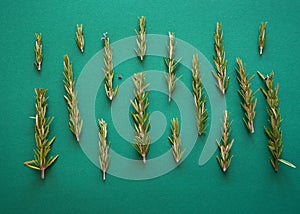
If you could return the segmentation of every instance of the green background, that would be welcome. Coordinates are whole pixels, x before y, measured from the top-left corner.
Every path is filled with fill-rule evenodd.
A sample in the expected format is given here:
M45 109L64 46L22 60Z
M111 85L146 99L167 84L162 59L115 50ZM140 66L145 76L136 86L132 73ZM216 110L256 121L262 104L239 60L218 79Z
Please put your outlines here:
M240 99L237 93L238 84L235 78L235 57L241 57L246 64L248 73L254 75L258 69L265 74L275 70L275 81L280 83L279 97L283 121L282 125L284 146L283 157L300 167L298 130L300 114L298 89L300 74L299 70L300 64L297 54L300 48L299 29L300 1L236 1L230 0L194 1L74 1L12 1L2 0L0 4L1 30L0 36L1 110L0 190L1 194L0 213L97 213L220 213L298 213L300 209L300 170L280 165L279 174L274 172L268 160L270 156L263 127L267 119L265 110L266 104L261 93L257 93L258 100L255 135L249 135L241 120L243 113L239 104ZM64 90L62 81L63 55L68 53L73 64L74 75L78 77L82 69L89 59L103 47L100 39L103 32L108 31L112 42L135 34L133 30L137 27L137 17L143 15L147 16L147 33L166 35L168 31L175 31L176 37L188 42L199 49L212 63L213 45L213 34L217 20L223 22L225 49L228 61L228 72L231 77L230 85L226 96L227 106L233 120L232 134L236 140L232 150L235 157L227 174L223 175L214 157L203 167L198 166L198 159L203 147L205 138L200 138L193 150L179 167L167 174L158 178L142 181L125 180L108 175L106 182L102 182L100 170L90 162L72 136L67 125L68 117L65 101L63 99ZM34 115L34 87L44 87L49 89L49 116L55 116L50 135L58 137L53 146L52 154L60 154L59 158L53 167L46 171L46 178L43 182L39 177L39 173L23 166L23 162L33 158L34 135L33 122L28 116ZM37 31L43 33L44 60L41 73L37 72L33 66L34 56L34 35ZM268 21L266 46L262 57L258 56L257 41L259 25L263 21ZM77 23L83 23L86 42L85 54L81 55L75 44L74 37ZM128 77L142 68L137 61L131 61L115 68L116 73ZM144 69L164 69L163 62L153 57L149 57ZM96 107L107 105L103 90L100 90ZM253 81L253 88L258 88L262 83L257 76ZM183 79L190 88L190 77L186 76ZM178 70L179 75L185 73L185 69L182 65ZM112 142L116 142L118 137L111 134ZM151 97L150 102L160 104ZM117 84L123 82L116 80Z

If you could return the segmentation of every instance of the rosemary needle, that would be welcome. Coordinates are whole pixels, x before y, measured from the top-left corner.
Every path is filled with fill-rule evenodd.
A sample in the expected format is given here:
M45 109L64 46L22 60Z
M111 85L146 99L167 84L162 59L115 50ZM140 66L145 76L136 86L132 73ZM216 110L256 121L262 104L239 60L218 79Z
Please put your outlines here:
M184 154L186 149L185 148L182 152L181 150L181 146L182 146L181 142L181 138L179 135L179 125L178 118L173 118L171 121L171 127L172 137L168 137L170 144L171 142L172 148L172 153L174 158L177 164L178 163L181 161L181 160Z
M41 69L42 62L43 58L42 45L42 35L41 33L39 34L35 34L36 39L35 44L34 50L35 54L35 55L36 61L35 59L34 65L35 65L37 70L40 71Z
M142 62L146 53L146 32L145 28L146 24L146 17L144 16L140 16L142 17L138 17L138 19L140 31L135 30L137 37L136 41L138 46L138 50L134 49L134 50L136 54L140 59Z

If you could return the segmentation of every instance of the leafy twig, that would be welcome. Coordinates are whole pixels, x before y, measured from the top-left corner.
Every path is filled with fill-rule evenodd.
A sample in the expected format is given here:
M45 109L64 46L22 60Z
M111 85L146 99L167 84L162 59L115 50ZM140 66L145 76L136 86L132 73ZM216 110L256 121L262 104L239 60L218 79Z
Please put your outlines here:
M42 35L41 33L39 34L35 34L36 39L35 44L34 50L36 58L35 62L34 63L34 64L39 72L41 69L42 62L43 58L42 47Z
M104 64L103 71L105 75L105 89L107 97L112 101L116 94L118 90L118 86L117 85L115 89L113 89L113 81L114 75L112 59L112 50L110 47L108 32L104 33L102 38L101 39L104 43Z
M82 127L83 122L80 117L80 113L78 108L77 93L78 93L75 89L75 80L73 77L72 65L71 64L68 55L65 55L64 58L64 73L63 73L65 78L64 82L64 86L67 93L64 97L68 105L69 117L69 126L72 133L76 136L76 139L79 143L80 137L80 135Z
M213 56L215 65L217 72L212 71L212 73L217 82L217 86L222 93L224 95L228 87L230 77L226 77L227 64L227 60L225 59L225 55L223 37L222 24L217 22L216 27L216 31L214 34L214 42L215 40L214 46L215 52L215 56Z
M35 133L36 147L34 150L34 159L30 161L24 162L25 165L30 168L41 171L41 178L44 179L45 175L45 170L53 164L57 159L58 155L54 156L50 156L50 158L47 157L51 149L51 146L55 140L54 136L49 142L47 138L49 131L50 125L55 117L48 118L46 117L47 107L48 106L47 101L48 98L46 96L48 89L37 88L35 89L36 97L36 116L32 118L35 119Z
M274 72L271 72L270 76L265 76L258 72L259 77L265 81L266 88L261 87L261 90L265 97L268 104L267 112L269 117L269 127L265 126L264 127L265 132L269 139L268 142L268 147L270 152L272 156L270 159L271 164L276 172L278 172L279 162L281 162L293 168L296 168L296 166L289 162L280 158L283 150L282 139L282 131L280 126L282 121L279 107L279 102L278 93L279 87L278 83L274 89L273 84Z
M262 55L263 53L263 49L265 44L265 40L266 28L267 22L262 22L260 25L260 29L258 41L259 54Z
M76 42L78 47L82 54L84 51L84 36L82 24L77 24L76 38Z
M207 125L205 125L206 122L208 118L208 113L205 107L206 100L206 96L202 94L203 87L201 78L200 73L200 66L198 60L198 55L193 55L192 64L192 84L194 96L194 101L196 108L196 122L199 136L200 135L202 135L205 131L207 129Z
M130 100L133 107L135 111L131 113L135 124L134 123L135 131L135 143L132 143L132 145L137 152L142 156L144 164L145 162L146 164L146 156L148 152L150 144L150 138L148 134L148 130L150 125L150 123L148 119L150 114L146 112L147 108L149 104L148 97L149 91L145 92L146 88L150 85L145 83L145 74L141 73L134 74L134 76L132 79L134 83L135 87L134 92L135 99L134 100Z
M170 103L172 94L175 88L175 85L177 80L175 72L176 65L180 62L180 59L176 62L174 58L175 54L175 36L174 32L169 32L169 45L167 46L168 50L168 58L164 57L165 62L167 67L168 67L168 73L166 76L168 87L168 100Z
M107 179L106 178L106 173L110 163L110 158L108 154L109 152L110 147L110 143L108 142L107 141L107 123L102 119L100 120L98 120L99 128L99 150L100 155L99 156L99 161L103 176L103 180Z
M172 148L172 153L174 158L177 164L178 163L179 163L182 158L184 154L186 149L185 148L182 152L181 149L181 145L182 147L181 140L181 139L179 135L179 125L178 118L173 118L171 121L171 127L172 137L168 137L170 144L171 142Z
M138 46L138 50L134 49L134 50L136 54L140 59L142 61L144 58L146 51L146 33L145 29L146 21L146 17L144 16L140 16L142 17L138 17L138 19L140 31L135 30L137 37L136 41Z
M247 122L244 117L243 119L244 123L247 128L249 132L254 133L254 120L256 112L255 113L255 108L257 103L257 99L254 96L256 92L252 93L252 91L250 87L251 86L251 82L254 77L254 75L249 78L249 77L246 72L246 65L243 66L242 60L239 58L237 58L236 61L238 68L236 68L236 73L237 71L238 76L237 78L240 85L240 90L238 90L239 93L243 100L243 104L242 102L241 105L245 113L245 115L247 119Z
M229 167L230 166L233 155L230 156L230 151L234 141L234 139L233 139L230 141L230 130L231 124L232 122L229 123L229 118L228 113L226 110L224 113L224 119L222 131L222 138L220 142L218 141L216 141L219 149L220 151L220 157L217 156L217 160L223 172L225 173Z

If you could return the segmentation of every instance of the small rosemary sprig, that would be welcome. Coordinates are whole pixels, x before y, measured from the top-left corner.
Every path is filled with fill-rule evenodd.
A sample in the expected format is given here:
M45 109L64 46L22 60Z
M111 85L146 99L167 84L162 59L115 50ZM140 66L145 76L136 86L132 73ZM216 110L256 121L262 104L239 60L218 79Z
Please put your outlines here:
M175 88L175 85L177 80L175 72L176 65L180 62L180 59L176 62L174 58L175 54L175 36L174 32L169 32L169 45L167 46L168 52L168 58L166 57L164 57L165 62L167 67L168 67L168 73L166 76L166 78L168 86L168 100L170 103L172 94Z
M76 38L76 42L78 47L82 54L84 51L84 37L83 28L82 24L77 24Z
M260 24L260 28L259 32L260 30L259 34L258 41L259 54L262 55L263 53L263 49L265 44L265 40L266 28L267 22L263 22Z
M117 85L115 89L113 89L113 81L114 75L112 59L112 50L110 47L109 39L108 34L106 31L103 35L104 36L100 39L104 42L104 64L103 71L105 75L105 89L107 97L112 101L116 94L118 90L118 86Z
M34 65L35 65L37 70L40 71L41 69L42 62L43 58L42 47L42 35L41 33L39 34L35 34L36 39L35 44L34 50L36 58L35 63L34 61Z
M171 121L171 127L172 137L168 137L170 144L171 142L172 148L172 153L174 158L177 164L178 163L179 163L182 158L184 154L186 149L185 148L182 152L181 150L181 146L182 146L181 142L181 138L179 135L179 125L178 118L173 118Z
M261 90L265 97L268 104L267 112L269 117L269 127L265 126L264 127L265 132L269 139L268 142L268 147L270 152L272 156L270 159L271 164L276 172L278 172L279 162L281 162L293 168L296 168L296 166L289 162L280 158L283 150L282 139L281 121L282 122L279 106L279 102L278 93L279 87L278 83L274 89L273 86L274 71L269 76L265 76L258 72L259 77L265 81L266 88L261 87Z
M225 55L223 37L222 24L217 22L216 26L216 30L214 34L214 42L215 40L214 46L215 52L215 56L213 56L215 65L217 72L212 71L212 73L217 82L217 86L222 93L224 95L228 87L230 77L226 77L227 64L227 60L225 59Z
M136 54L140 59L141 61L143 60L146 53L146 32L145 28L146 24L146 17L144 16L140 16L142 17L138 17L138 19L140 31L135 30L137 37L136 41L138 46L138 50L134 49L134 50Z
M255 109L257 102L257 98L253 98L256 92L252 93L252 91L250 87L251 86L251 82L254 77L254 75L249 78L249 77L246 72L246 66L239 57L238 59L237 57L236 62L238 66L236 69L237 75L238 73L237 79L240 85L240 90L238 90L238 92L242 98L243 99L243 103L241 103L241 105L245 113L247 120L244 117L243 120L245 125L249 131L249 132L254 133L254 123L255 113L256 115Z
M149 84L150 83L146 84L145 80L145 76L146 75L141 72L140 73L134 74L134 76L132 79L135 86L134 93L135 98L134 101L130 100L133 107L135 111L131 113L134 121L135 133L135 143L131 144L138 153L142 156L144 164L145 162L146 164L146 156L149 150L150 142L150 138L148 134L148 130L150 125L150 123L148 119L150 114L146 112L149 103L148 99L149 91L145 91Z
M72 66L69 59L68 55L64 55L64 72L63 74L65 78L64 83L64 87L68 95L64 95L64 97L66 101L68 106L69 118L69 126L71 131L75 136L78 143L80 139L80 135L82 127L83 122L80 117L80 113L78 108L77 93L78 93L75 89L75 78L73 78L73 75Z
M218 140L216 141L219 149L220 151L220 157L216 157L222 171L225 173L229 167L231 163L233 156L232 154L230 157L230 151L232 146L234 142L234 138L230 141L230 130L231 124L232 122L229 123L229 118L228 113L226 110L224 113L224 119L222 131L222 137L220 143Z
M106 173L110 163L110 158L108 154L109 152L110 147L110 143L108 142L107 141L107 123L102 119L100 120L98 120L99 130L99 152L100 153L99 157L99 161L103 176L103 180L107 179L106 178Z
M199 135L202 135L205 131L207 129L207 125L205 125L206 122L208 118L208 113L205 107L206 100L206 96L202 94L203 87L201 78L200 73L200 66L198 60L198 55L196 54L197 55L193 55L192 64L192 84L194 96L194 101L196 108L196 123Z
M46 117L47 107L48 106L47 101L48 98L46 97L48 89L37 88L35 89L36 97L36 103L35 107L36 109L36 113L35 117L31 117L35 120L35 133L36 147L34 150L34 159L30 161L24 162L25 166L37 170L41 171L41 178L44 179L45 175L45 170L53 164L57 159L58 155L54 156L50 156L50 158L47 157L51 149L51 146L55 140L54 136L49 142L47 138L50 129L50 125L55 117L48 118Z

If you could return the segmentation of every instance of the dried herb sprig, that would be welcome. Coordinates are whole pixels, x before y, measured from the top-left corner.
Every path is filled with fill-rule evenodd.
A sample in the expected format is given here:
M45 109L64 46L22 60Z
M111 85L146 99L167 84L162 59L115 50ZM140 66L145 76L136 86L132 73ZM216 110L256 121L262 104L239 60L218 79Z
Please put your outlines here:
M83 28L82 24L77 24L76 38L76 42L78 47L82 54L84 51L84 37Z
M232 154L230 157L230 151L232 146L234 142L234 138L230 141L230 135L231 129L230 131L231 124L232 122L229 123L229 118L228 113L226 110L224 113L224 119L222 131L222 137L220 143L218 140L216 141L219 149L220 151L220 157L216 157L222 171L225 173L229 167L231 163L233 156Z
M228 87L230 77L226 77L227 65L227 60L225 59L225 55L223 37L222 24L217 22L216 26L216 30L214 34L214 38L215 44L214 42L215 55L213 56L215 65L217 72L212 71L212 73L217 82L217 86L222 93L224 95Z
M36 98L36 103L35 107L36 109L36 113L35 117L31 117L35 120L35 133L36 147L34 150L34 160L24 162L25 166L37 170L41 171L41 179L44 179L45 175L45 170L53 164L57 159L58 155L54 156L50 156L50 158L47 157L51 149L51 145L52 145L56 138L54 137L48 141L47 137L49 133L50 129L50 125L55 117L46 117L47 108L48 106L47 101L48 97L46 97L48 90L40 88L35 88Z
M265 43L266 28L267 22L262 22L260 25L260 29L259 32L260 30L259 34L258 41L259 54L261 55L263 54L263 50Z
M174 158L177 164L178 163L181 161L181 160L184 154L186 149L185 148L182 152L181 149L182 144L181 142L181 138L179 135L179 125L178 118L172 118L171 123L171 127L172 137L168 137L170 144L171 142L172 148L172 153Z
M138 46L138 50L134 49L134 50L136 54L140 59L141 61L143 60L146 53L146 32L145 28L146 24L146 17L144 16L140 16L142 17L138 17L138 19L140 31L135 30L137 37L136 41Z
M69 118L69 126L71 131L75 136L77 141L79 142L80 138L81 129L82 129L83 122L80 117L80 114L78 106L77 95L78 91L75 91L75 84L76 80L73 77L72 65L71 64L68 55L64 55L64 72L63 74L65 78L64 82L64 86L67 93L67 95L63 95L66 101L68 106Z
M42 45L42 35L41 33L39 34L35 34L36 39L35 44L34 50L36 58L35 63L34 61L34 65L35 65L37 70L40 71L41 69L42 62L43 58Z
M202 94L203 86L200 74L200 66L198 60L198 55L196 54L197 55L193 55L192 64L192 84L194 96L194 101L196 108L196 123L198 131L198 134L201 135L204 133L207 128L206 122L208 118L208 113L206 108L205 107L206 100L206 96Z
M118 86L117 85L115 89L113 89L113 81L114 75L112 57L112 50L110 47L109 39L108 34L106 31L103 35L104 36L100 39L104 42L104 64L103 71L105 75L105 89L107 97L112 101L116 94L118 90Z
M100 153L99 157L99 161L103 176L103 180L107 179L106 178L106 173L110 163L110 158L108 154L109 152L110 147L110 143L107 140L107 123L102 119L100 120L98 120L99 130L99 152Z
M172 94L175 88L175 85L178 78L176 78L175 70L176 66L180 61L180 59L177 61L176 62L174 58L175 56L175 36L174 32L169 32L169 45L167 46L168 52L168 58L166 57L164 57L165 62L167 67L168 67L168 73L166 76L166 78L168 86L168 100L170 103L172 95Z
M254 123L255 113L256 115L255 109L257 102L257 98L254 98L256 91L253 94L250 85L251 87L251 82L254 77L254 75L249 78L249 77L246 72L246 66L239 57L238 59L237 57L236 62L238 66L236 69L237 75L238 73L237 79L240 85L240 90L238 90L238 92L242 98L243 99L243 103L241 103L241 105L245 113L246 119L244 117L243 120L245 125L249 131L249 132L254 133Z
M149 150L150 142L150 138L148 134L149 127L150 125L150 121L148 120L150 113L146 111L149 104L148 98L149 92L150 91L145 91L149 84L150 83L146 84L145 75L144 73L140 72L141 73L134 74L134 76L132 79L135 86L134 93L135 98L134 101L130 100L133 107L135 111L131 113L134 121L135 133L135 143L131 144L138 153L142 156L144 164L145 162L146 164L146 156Z
M282 122L279 106L279 102L278 93L279 87L278 83L274 89L273 86L274 71L269 76L265 76L258 72L259 77L265 81L266 88L261 87L261 90L265 97L268 104L267 112L269 117L269 127L265 126L264 127L265 132L269 139L268 142L268 147L270 152L272 156L270 159L271 164L276 172L278 172L279 162L281 162L293 168L296 168L296 166L289 162L280 158L283 150L282 139L281 121Z

